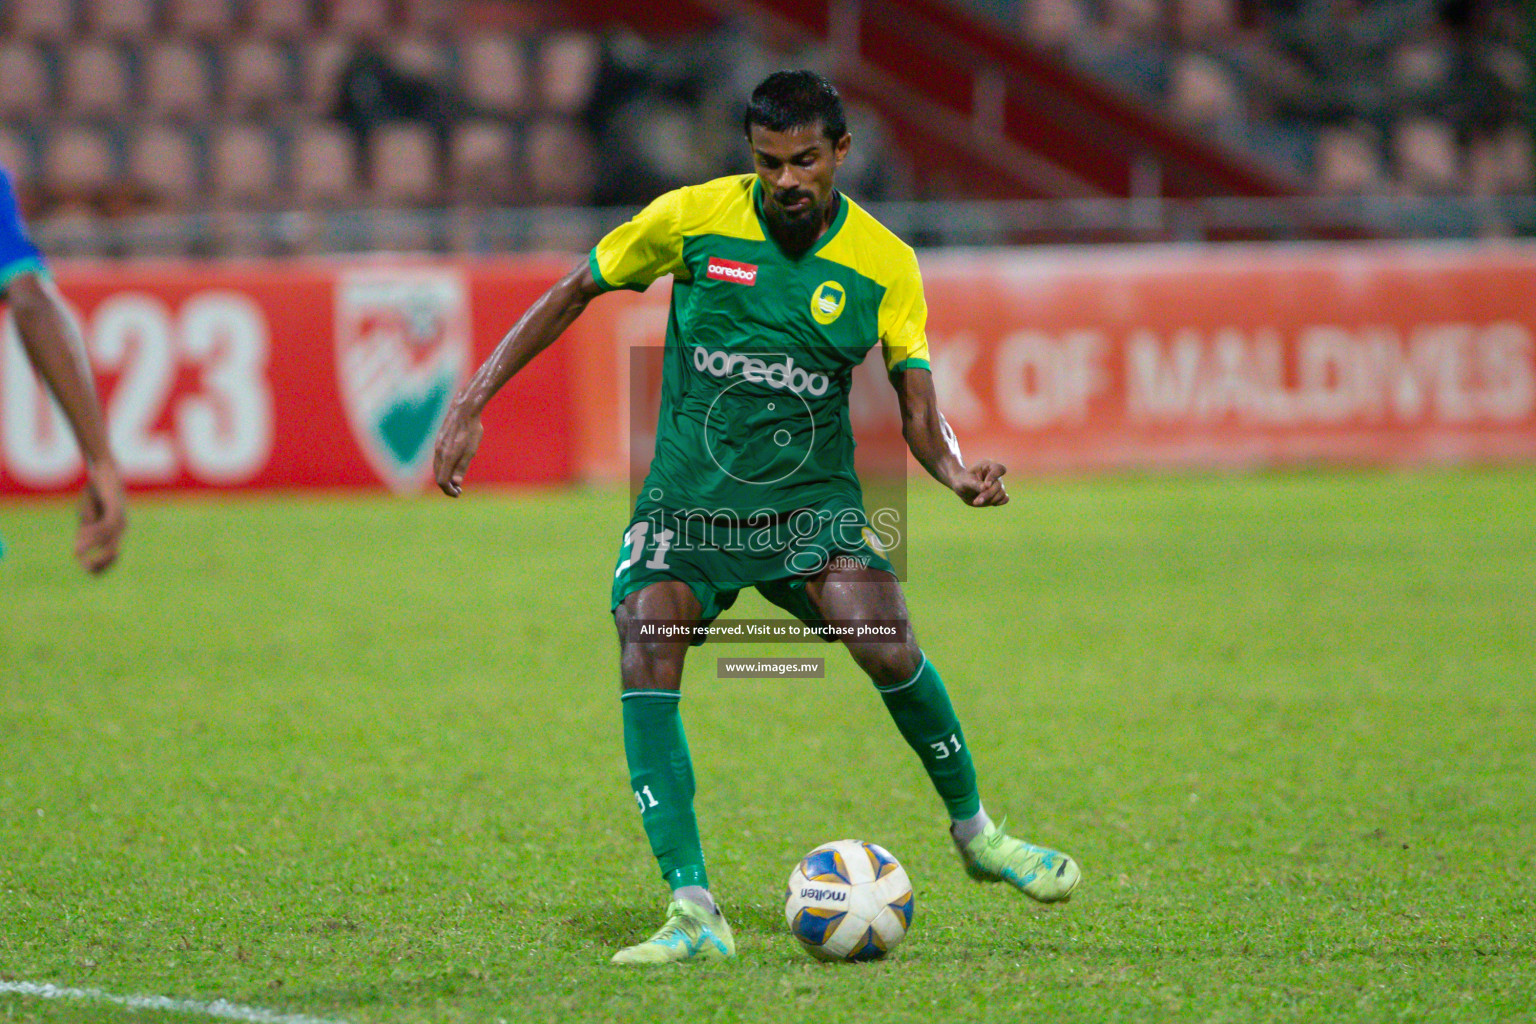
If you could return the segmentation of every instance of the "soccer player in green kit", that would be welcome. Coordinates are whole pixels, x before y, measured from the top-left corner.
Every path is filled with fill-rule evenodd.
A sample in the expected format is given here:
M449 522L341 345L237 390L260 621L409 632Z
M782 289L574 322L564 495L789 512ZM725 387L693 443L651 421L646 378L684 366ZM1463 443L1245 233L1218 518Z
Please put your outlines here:
M982 809L972 759L939 673L917 645L900 585L864 517L848 416L849 375L878 339L898 399L906 444L928 472L973 508L1006 504L1002 464L982 459L966 465L938 409L927 357L926 308L915 252L833 187L851 142L837 90L818 74L798 71L774 73L756 88L743 123L756 171L669 192L605 237L588 257L531 306L455 399L437 436L434 465L437 484L452 497L461 493L467 467L483 436L479 414L501 385L563 332L595 296L620 287L642 290L662 275L674 276L655 455L619 552L611 599L621 646L623 732L631 783L650 845L673 892L666 923L655 935L614 955L614 963L649 964L735 956L730 926L711 896L693 807L694 779L679 712L681 675L691 635L649 639L641 625L709 623L749 585L810 625L875 620L907 624L901 642L844 639L853 660L870 676L903 737L918 754L949 814L951 834L968 874L981 881L1005 881L1042 903L1066 900L1081 876L1072 857L1008 836Z

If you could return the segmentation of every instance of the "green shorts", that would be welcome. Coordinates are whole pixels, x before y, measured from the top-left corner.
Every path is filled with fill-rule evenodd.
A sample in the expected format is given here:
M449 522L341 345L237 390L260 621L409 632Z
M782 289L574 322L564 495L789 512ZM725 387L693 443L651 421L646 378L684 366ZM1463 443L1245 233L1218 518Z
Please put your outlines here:
M725 517L683 513L641 504L623 534L612 587L611 609L616 609L626 597L654 583L668 580L687 583L702 607L701 624L708 624L733 605L742 589L754 586L765 598L814 629L824 624L806 593L806 584L834 561L896 574L862 509L847 507L800 510L769 519L732 520ZM693 645L704 643L702 635Z

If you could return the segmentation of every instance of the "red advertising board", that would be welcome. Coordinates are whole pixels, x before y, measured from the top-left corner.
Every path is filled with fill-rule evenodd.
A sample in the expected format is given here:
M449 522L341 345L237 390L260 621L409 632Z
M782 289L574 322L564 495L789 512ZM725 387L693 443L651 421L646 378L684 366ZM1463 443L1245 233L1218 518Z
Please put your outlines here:
M268 488L378 486L413 492L428 483L432 437L448 399L526 306L568 266L564 260L473 264L409 261L95 265L60 267L56 279L76 312L105 406L114 451L134 488ZM540 357L513 383L486 423L514 443L488 446L474 465L477 479L488 483L560 482L572 475L572 407L565 353L557 349ZM72 487L82 474L79 456L60 414L46 400L25 362L8 316L0 364L0 492L46 491Z
M933 367L941 405L969 450L994 452L1026 471L1169 465L1237 465L1312 462L1391 464L1536 458L1536 246L1439 246L1206 247L1068 251L1031 255L941 256L926 260Z
M1388 464L1536 458L1536 245L1491 246L1176 247L923 254L932 362L940 404L969 455L995 457L1022 472L1158 466L1236 466L1306 462ZM242 488L381 485L410 492L428 485L431 440L447 397L572 258L491 261L399 260L65 266L56 275L79 317L107 409L114 448L135 488ZM563 340L533 362L492 406L472 483L548 483L578 478L622 480L627 474L632 348L662 343L669 289L664 280L642 295L622 292L597 298ZM45 401L13 337L0 344L0 493L62 490L79 482L79 457L57 412ZM857 374L851 414L861 438L898 444L895 403L875 357Z

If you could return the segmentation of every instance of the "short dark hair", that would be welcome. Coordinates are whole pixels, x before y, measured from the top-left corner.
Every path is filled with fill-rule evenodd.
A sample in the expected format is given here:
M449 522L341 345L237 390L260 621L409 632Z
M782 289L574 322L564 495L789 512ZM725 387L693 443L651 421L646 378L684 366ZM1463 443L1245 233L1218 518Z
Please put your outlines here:
M772 131L781 132L819 122L827 138L835 143L847 133L846 117L841 99L835 87L823 75L807 70L775 72L762 81L753 91L743 122L743 132L750 138L750 128L755 124Z

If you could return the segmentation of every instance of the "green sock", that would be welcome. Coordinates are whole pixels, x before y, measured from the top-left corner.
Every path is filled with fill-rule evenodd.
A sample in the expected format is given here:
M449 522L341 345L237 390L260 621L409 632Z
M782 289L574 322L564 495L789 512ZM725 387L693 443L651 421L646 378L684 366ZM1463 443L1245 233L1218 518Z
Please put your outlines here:
M944 802L952 819L963 820L974 816L981 808L973 762L941 677L925 655L919 670L911 679L891 687L876 687L902 735L918 755L935 788Z
M664 878L674 890L687 886L709 887L693 805L695 785L689 752L679 713L680 694L676 691L632 690L622 693L624 739L631 784L642 818L642 823Z

